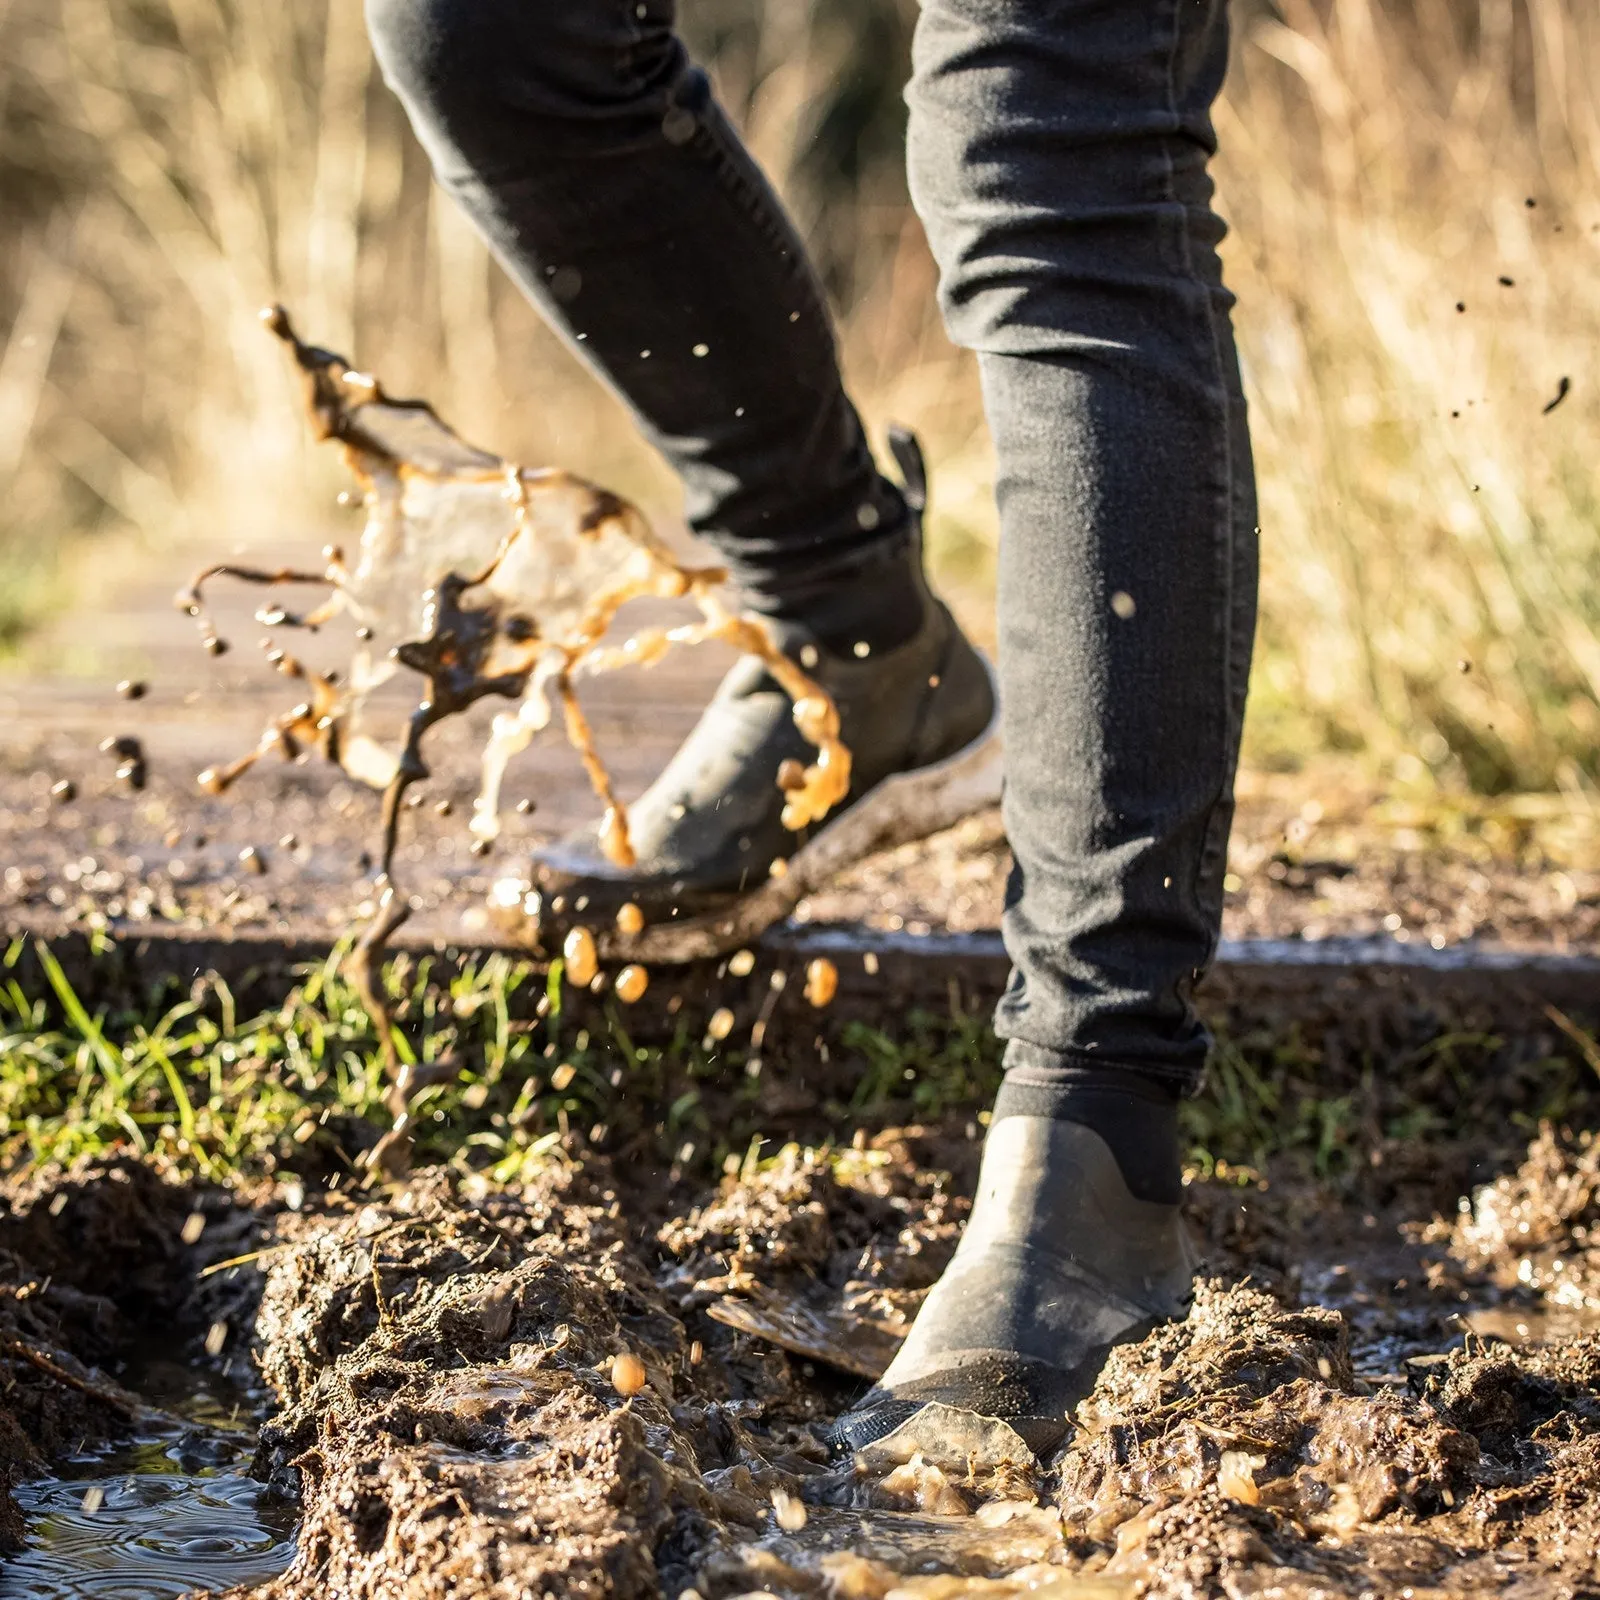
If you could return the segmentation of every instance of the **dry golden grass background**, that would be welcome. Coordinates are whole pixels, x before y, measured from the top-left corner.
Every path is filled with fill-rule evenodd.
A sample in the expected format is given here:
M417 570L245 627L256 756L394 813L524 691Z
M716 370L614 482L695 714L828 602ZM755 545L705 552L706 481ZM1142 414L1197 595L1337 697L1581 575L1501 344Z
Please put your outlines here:
M1588 0L1254 0L1238 7L1236 64L1218 119L1223 151L1217 170L1262 482L1263 617L1247 753L1257 767L1289 768L1338 754L1386 782L1418 787L1563 789L1584 804L1600 773L1600 373L1600 6ZM0 645L27 652L29 625L77 585L97 582L108 599L146 552L321 532L330 522L336 467L310 451L279 351L255 321L262 302L281 297L316 341L347 349L400 392L425 391L462 430L516 459L571 465L673 516L672 482L635 440L625 413L545 331L441 197L373 67L355 0L0 0ZM921 429L935 462L934 559L983 631L994 538L989 459L971 364L939 330L925 245L905 202L898 93L914 7L903 0L683 0L685 22L727 105L794 206L836 298L850 381L875 430L894 419ZM1545 415L1563 377L1571 394Z

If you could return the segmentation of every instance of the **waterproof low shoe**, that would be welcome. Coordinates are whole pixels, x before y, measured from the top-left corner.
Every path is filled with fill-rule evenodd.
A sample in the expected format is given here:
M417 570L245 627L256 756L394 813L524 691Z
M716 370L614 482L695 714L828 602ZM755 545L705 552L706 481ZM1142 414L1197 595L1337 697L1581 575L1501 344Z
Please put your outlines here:
M1075 1405L1089 1392L1110 1350L1185 1312L1192 1290L1193 1258L1177 1206L1139 1200L1130 1192L1109 1146L1096 1132L1073 1122L1016 1114L995 1122L987 1137L977 1196L957 1251L917 1317L909 1335L879 1383L832 1429L835 1446L855 1451L877 1443L932 1403L1004 1421L1037 1453L1050 1451L1065 1437Z
M621 870L603 857L594 825L535 853L533 892L523 902L538 943L553 950L565 929L579 922L594 931L602 954L643 961L689 960L722 952L753 938L848 866L874 852L930 835L999 800L1000 766L997 701L990 668L921 578L920 533L914 528L908 558L916 563L923 615L919 630L899 647L862 654L830 651L803 626L771 623L777 646L833 697L852 762L849 794L821 822L798 834L784 827L778 772L785 760L807 764L816 754L794 725L792 701L756 658L744 657L731 669L700 721L657 780L629 809L629 832L638 864ZM630 902L643 913L643 931L617 930L615 913ZM918 517L920 492L907 495Z

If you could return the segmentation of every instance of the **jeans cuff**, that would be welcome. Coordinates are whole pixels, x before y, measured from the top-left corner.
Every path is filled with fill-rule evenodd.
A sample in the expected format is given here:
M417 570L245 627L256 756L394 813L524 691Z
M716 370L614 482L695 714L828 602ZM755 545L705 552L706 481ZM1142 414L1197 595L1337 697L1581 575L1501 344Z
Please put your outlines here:
M1008 1083L1015 1074L1019 1085L1038 1086L1069 1083L1076 1074L1090 1075L1099 1082L1111 1082L1124 1076L1135 1091L1143 1086L1157 1087L1175 1098L1194 1098L1204 1086L1205 1062L1193 1064L1153 1063L1146 1061L1113 1058L1096 1051L1050 1048L1013 1038L1006 1042L1003 1061Z

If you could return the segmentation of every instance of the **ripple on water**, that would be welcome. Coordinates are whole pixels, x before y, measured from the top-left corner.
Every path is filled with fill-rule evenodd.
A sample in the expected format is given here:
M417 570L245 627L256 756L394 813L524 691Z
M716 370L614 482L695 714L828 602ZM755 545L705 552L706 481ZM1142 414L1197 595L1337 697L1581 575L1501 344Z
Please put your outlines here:
M208 1388L196 1386L194 1375L175 1369L177 1376L151 1371L144 1389L184 1413L187 1421L174 1416L114 1452L83 1456L66 1464L61 1475L20 1484L13 1493L29 1525L29 1546L0 1565L0 1600L171 1600L192 1590L263 1581L280 1573L293 1558L295 1517L290 1509L264 1500L262 1485L243 1474L253 1438Z
M0 1595L7 1600L124 1600L163 1600L199 1588L265 1580L282 1571L293 1555L294 1541L289 1519L261 1505L262 1485L232 1472L202 1476L170 1472L157 1475L92 1476L68 1480L43 1480L19 1486L15 1496L30 1524L30 1546L0 1568ZM95 1487L104 1498L94 1513L83 1509Z

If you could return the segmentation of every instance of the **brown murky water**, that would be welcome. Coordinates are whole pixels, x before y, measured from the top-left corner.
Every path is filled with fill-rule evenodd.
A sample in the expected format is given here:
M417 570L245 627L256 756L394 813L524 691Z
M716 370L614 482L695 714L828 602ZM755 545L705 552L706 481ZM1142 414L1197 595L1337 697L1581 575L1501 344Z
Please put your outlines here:
M198 1587L260 1583L284 1571L294 1554L295 1509L273 1500L248 1472L254 1443L252 1399L219 1379L214 1372L170 1362L146 1361L127 1377L143 1399L160 1409L136 1427L133 1438L109 1447L86 1448L53 1465L52 1473L18 1483L14 1497L25 1527L26 1547L0 1563L0 1598L13 1600L171 1600Z

